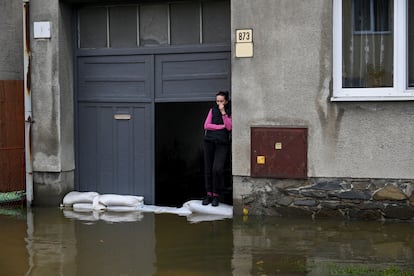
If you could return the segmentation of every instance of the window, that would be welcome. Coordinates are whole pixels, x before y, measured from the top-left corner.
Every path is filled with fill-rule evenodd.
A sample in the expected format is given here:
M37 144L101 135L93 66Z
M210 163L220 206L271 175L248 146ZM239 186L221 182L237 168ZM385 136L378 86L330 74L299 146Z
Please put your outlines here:
M171 44L177 45L190 44L196 44L200 43L200 7L199 3L181 3L179 4L171 4L170 7L171 36Z
M414 57L413 52L414 48L413 21L408 14L414 14L413 0L334 0L334 22L333 35L334 39L333 66L334 89L332 101L381 100L414 100Z
M135 28L137 20L136 13L136 9L120 6L122 7L109 7L109 18L111 19L109 32L110 34L110 39L109 39L111 47L116 48L134 47L137 42L137 33Z
M139 8L139 36L140 46L151 46L168 45L168 7L165 5L145 5Z
M227 1L210 1L203 3L203 17L202 19L203 23L203 27L202 31L203 35L203 43L215 43L224 42L230 44L229 24L230 20L230 3Z
M106 27L107 9L100 7L92 9L90 8L85 8L79 11L79 18L80 32L82 36L80 40L80 48L100 48L107 47L107 32Z
M185 1L169 2L144 3L135 5L103 6L97 6L81 7L78 12L78 48L127 48L182 45L219 44L230 45L230 5L228 0L201 0Z

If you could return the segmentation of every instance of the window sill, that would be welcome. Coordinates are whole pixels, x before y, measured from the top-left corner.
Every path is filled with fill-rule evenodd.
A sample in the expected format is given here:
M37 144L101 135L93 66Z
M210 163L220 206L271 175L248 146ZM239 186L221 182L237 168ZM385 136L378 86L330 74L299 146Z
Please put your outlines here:
M363 101L414 101L414 96L333 96L335 97L331 97L331 102L344 102Z

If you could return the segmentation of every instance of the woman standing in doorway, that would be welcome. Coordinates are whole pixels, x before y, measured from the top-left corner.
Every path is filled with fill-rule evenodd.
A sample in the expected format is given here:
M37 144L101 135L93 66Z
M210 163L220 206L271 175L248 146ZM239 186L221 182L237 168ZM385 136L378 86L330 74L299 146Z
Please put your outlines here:
M205 177L205 186L207 194L205 198L201 201L203 205L208 205L210 202L212 206L219 206L220 197L224 184L224 169L227 157L231 147L231 143L230 136L232 128L231 110L229 100L229 91L219 91L216 95L216 103L209 111L206 119L204 125L205 132L204 147Z

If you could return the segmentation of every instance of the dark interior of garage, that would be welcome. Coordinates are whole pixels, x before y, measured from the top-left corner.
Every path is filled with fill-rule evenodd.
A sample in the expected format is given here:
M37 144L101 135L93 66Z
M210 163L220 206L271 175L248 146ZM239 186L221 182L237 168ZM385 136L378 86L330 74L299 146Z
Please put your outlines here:
M155 110L156 137L155 174L155 201L157 205L164 206L174 206L181 207L184 202L194 199L199 199L204 196L204 162L203 147L204 131L203 127L204 121L212 102L188 102L184 103L157 103ZM231 182L230 155L226 171L226 178L222 200L226 203L231 203Z

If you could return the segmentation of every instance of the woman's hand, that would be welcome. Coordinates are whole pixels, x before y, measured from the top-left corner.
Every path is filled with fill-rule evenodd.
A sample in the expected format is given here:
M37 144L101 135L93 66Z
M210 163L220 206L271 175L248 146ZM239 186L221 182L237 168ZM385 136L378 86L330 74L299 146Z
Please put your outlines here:
M223 115L226 114L225 110L224 103L219 103L218 107L222 115L223 113Z

